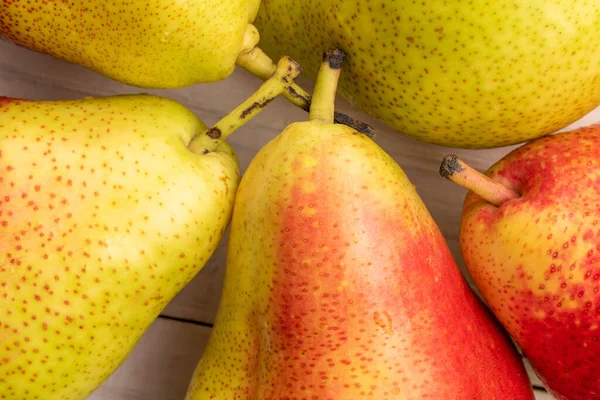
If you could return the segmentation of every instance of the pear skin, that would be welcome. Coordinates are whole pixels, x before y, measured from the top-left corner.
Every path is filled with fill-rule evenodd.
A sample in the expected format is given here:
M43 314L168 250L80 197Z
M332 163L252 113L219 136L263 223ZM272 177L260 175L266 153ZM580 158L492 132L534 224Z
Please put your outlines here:
M305 67L305 76L315 79L322 51L337 46L348 54L347 66L340 82L340 94L356 106L401 133L417 139L445 146L467 148L488 148L517 143L557 131L583 116L600 104L600 2L596 0L528 0L525 5L521 0L425 1L364 0L263 0L255 24L261 34L260 46L269 56L289 55Z
M517 198L508 200L496 207L474 192L469 192L465 201L461 227L461 247L467 267L474 281L492 310L521 348L549 390L562 400L591 400L600 399L600 268L598 254L600 247L600 124L536 140L511 152L487 171L486 176L519 194Z
M100 385L123 361L148 327L172 298L200 271L216 248L229 222L240 175L237 159L232 149L224 140L231 130L257 113L272 95L282 93L298 72L293 65L283 61L280 68L294 67L294 73L276 74L234 112L209 129L190 111L179 103L157 96L139 95L60 101L34 101L0 98L0 344L0 397L12 400L82 400ZM221 140L214 139L218 131Z
M228 248L227 266L221 302L210 339L192 379L186 400L222 399L259 400L292 398L321 400L390 399L534 399L530 383L515 348L463 279L439 230L408 178L397 164L369 138L348 127L332 124L333 112L323 107L319 86L334 90L334 82L317 82L310 121L292 124L260 150L245 172L236 197ZM325 77L329 68L324 64L322 73Z
M204 155L193 154L186 146L194 135L206 128L187 108L169 100L152 96L123 96L119 97L68 101L5 101L0 104L0 330L0 393L11 399L83 399L119 365L157 315L175 295L200 269L214 251L228 223L239 176L238 163L231 148L225 142L214 152Z
M87 67L119 81L139 87L170 88L182 87L201 82L212 82L224 79L233 72L239 54L255 46L259 38L258 33L251 23L257 12L260 0L208 0L186 1L169 0L151 1L134 0L96 1L75 0L65 1L30 0L12 0L0 2L0 36L13 41L22 46Z

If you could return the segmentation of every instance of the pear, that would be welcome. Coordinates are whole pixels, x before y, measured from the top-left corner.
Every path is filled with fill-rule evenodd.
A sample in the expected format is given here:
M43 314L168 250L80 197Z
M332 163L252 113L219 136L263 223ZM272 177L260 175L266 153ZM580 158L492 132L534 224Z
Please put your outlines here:
M596 0L496 0L447 1L429 0L415 1L263 0L255 24L261 33L261 46L270 57L287 54L306 67L304 75L314 79L317 74L318 54L331 47L339 47L348 54L346 73L340 80L340 94L359 108L402 133L417 139L441 145L465 148L486 148L518 143L556 131L581 117L600 104L600 2Z
M0 35L25 47L85 66L119 81L140 87L169 88L181 87L200 82L210 82L222 80L232 73L239 55L255 46L260 37L252 24L261 0L235 0L217 1L213 0L183 1L161 0L151 2L139 0L122 0L93 2L82 0L61 1L31 0L12 0L0 3Z
M143 0L92 1L86 0L53 1L43 0L12 0L0 2L0 36L27 48L84 66L120 82L143 88L177 88L199 83L220 81L231 75L237 64L265 81L275 72L276 64L257 46L260 36L253 22L261 0L202 0L186 1L158 0L150 2ZM282 94L294 104L308 111L312 96L294 83ZM367 134L373 135L372 127L338 112L336 122L350 125Z
M299 73L299 66L289 59L283 59L276 74L250 98L210 129L184 106L165 98L147 95L133 95L63 101L36 101L3 98L0 102L0 344L0 398L14 400L83 400L106 379L126 357L143 333L166 305L203 267L217 246L229 221L239 178L239 167L233 150L224 140L231 131L252 117L270 100L285 89Z
M509 153L482 175L453 156L446 159L442 169L445 176L471 190L465 200L460 233L460 243L466 266L476 285L492 310L522 350L549 390L562 400L600 400L600 257L600 124L536 140Z
M309 121L292 124L260 150L244 174L235 201L229 241L225 281L213 332L188 388L187 400L221 399L225 400L302 399L326 400L387 399L533 399L533 392L521 361L510 341L468 286L456 266L440 232L414 188L400 167L371 139L346 126L332 124L334 98L343 52L327 51L317 82Z

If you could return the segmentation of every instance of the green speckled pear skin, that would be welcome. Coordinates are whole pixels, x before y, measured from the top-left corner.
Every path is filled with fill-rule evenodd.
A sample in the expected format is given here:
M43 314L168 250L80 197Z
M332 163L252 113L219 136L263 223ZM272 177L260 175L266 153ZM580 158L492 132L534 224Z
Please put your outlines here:
M0 2L0 36L31 49L90 68L113 79L135 86L149 88L176 88L203 82L212 82L224 79L233 72L238 55L246 48L252 48L258 40L258 35L254 27L248 24L255 18L260 0L197 0L191 1L169 0L133 0L95 1L78 0L60 1L36 0L9 0Z
M473 0L469 1L315 0L263 0L255 23L261 34L260 46L273 58L285 53L305 67L303 75L315 79L323 50L339 47L347 54L345 72L340 79L340 94L361 109L400 132L417 139L445 146L468 148L489 148L517 143L555 132L581 117L600 104L600 2L596 0Z
M82 400L100 385L121 363L162 309L200 270L214 251L229 221L240 174L235 153L222 141L215 151L205 154L194 154L187 147L192 137L206 129L203 123L182 105L162 97L139 95L63 101L31 101L0 98L0 344L0 399L19 400Z

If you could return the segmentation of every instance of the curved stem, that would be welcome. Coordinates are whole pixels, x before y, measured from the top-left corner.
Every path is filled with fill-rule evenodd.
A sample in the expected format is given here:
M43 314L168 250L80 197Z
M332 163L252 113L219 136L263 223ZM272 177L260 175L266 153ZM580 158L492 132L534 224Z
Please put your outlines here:
M310 110L310 120L320 121L324 123L334 123L335 98L342 65L345 55L341 50L335 49L325 52L321 66L318 74L312 102Z
M236 130L255 116L279 95L283 93L294 81L302 72L302 68L295 61L288 57L282 57L271 77L266 80L255 93L211 127L193 139L189 145L189 149L198 155L212 151L217 147L218 143L224 140Z
M276 66L269 56L262 51L259 47L255 47L250 50L240 54L237 59L237 64L262 80L266 80L274 71ZM296 84L289 86L283 94L284 97L293 104L306 111L310 111L311 103L312 99L310 94ZM334 121L337 123L347 125L370 137L374 136L374 129L369 125L360 121L355 120L347 115L339 112L334 112Z
M449 155L444 158L440 167L440 174L445 178L472 191L490 203L497 207L510 200L520 197L520 194L508 188L477 171L465 163L454 155Z

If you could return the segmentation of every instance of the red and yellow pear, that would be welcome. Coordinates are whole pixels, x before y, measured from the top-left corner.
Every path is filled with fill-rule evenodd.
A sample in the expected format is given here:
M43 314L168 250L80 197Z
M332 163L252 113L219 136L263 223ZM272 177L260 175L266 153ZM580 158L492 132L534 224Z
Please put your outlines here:
M549 390L562 400L600 400L600 125L593 125L533 141L513 151L491 167L483 176L453 156L446 158L441 170L443 175L471 190L465 199L460 234L460 243L466 266L476 285L494 313L517 343Z
M307 399L324 400L389 399L506 400L533 400L533 392L520 357L507 336L463 279L439 230L405 173L373 140L346 126L333 124L333 106L343 53L329 50L321 67L308 121L291 124L257 154L244 175L237 194L229 242L225 282L214 329L190 384L186 400L220 399L225 400Z

